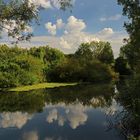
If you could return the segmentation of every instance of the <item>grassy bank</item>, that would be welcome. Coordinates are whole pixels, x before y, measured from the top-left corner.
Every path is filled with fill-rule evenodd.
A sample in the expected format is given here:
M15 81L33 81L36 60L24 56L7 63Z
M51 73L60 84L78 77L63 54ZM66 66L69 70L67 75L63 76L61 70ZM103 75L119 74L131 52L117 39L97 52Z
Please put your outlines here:
M33 85L18 87L9 89L9 91L28 91L37 89L48 88L52 88L64 86L72 86L78 84L76 83L42 83Z

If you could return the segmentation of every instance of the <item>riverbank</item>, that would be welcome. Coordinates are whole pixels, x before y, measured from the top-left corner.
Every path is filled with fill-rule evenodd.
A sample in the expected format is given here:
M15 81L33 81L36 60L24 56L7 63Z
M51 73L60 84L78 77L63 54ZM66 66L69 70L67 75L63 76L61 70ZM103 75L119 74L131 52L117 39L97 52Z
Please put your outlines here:
M41 84L37 84L26 86L18 87L9 89L9 91L21 92L22 91L27 91L39 89L46 88L52 88L66 86L73 86L78 84L76 83L39 83Z

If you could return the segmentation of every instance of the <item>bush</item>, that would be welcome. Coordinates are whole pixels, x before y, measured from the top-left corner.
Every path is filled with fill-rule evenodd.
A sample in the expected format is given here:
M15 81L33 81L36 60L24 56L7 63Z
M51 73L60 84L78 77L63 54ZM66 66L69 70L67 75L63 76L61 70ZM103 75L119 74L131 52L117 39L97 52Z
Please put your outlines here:
M48 79L52 82L93 82L110 81L112 78L112 72L108 65L102 63L98 61L91 61L85 64L81 64L78 60L73 58L70 58L66 60L68 61L63 62L54 69L50 70L47 75L48 75Z
M0 88L5 88L14 87L22 85L28 85L30 84L42 82L43 78L43 64L39 58L36 58L29 54L27 54L27 50L18 48L19 47L12 48L8 48L8 47L4 45L0 47L0 84Z

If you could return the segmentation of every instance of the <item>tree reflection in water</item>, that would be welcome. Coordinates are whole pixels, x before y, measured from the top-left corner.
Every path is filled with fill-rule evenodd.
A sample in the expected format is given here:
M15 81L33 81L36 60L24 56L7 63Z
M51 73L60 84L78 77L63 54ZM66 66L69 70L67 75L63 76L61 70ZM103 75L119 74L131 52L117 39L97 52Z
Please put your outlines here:
M44 108L45 104L56 104L60 103L71 104L75 102L75 101L79 101L81 104L86 105L91 105L95 108L98 107L102 107L111 105L112 99L114 95L114 85L112 84L103 84L101 85L85 85L73 86L63 87L51 89L44 89L27 92L23 92L15 93L17 92L7 93L1 93L0 96L0 112L13 112L18 111L32 113L39 112L43 111L43 106Z
M132 79L132 78L127 79L123 79L117 83L118 94L117 101L122 105L124 109L119 113L118 113L116 118L117 118L119 125L122 131L126 136L129 139L136 139L133 137L137 137L135 138L140 139L140 76L138 76Z
M114 88L113 84L103 84L101 85L81 85L69 87L65 87L50 89L43 89L34 91L26 92L22 92L18 93L14 92L10 93L1 93L0 96L0 127L3 128L14 127L18 128L22 128L26 123L29 120L33 117L36 112L41 112L45 109L48 109L49 114L46 118L47 123L52 123L57 120L58 121L58 125L63 126L65 122L69 122L70 126L74 129L83 124L86 122L88 117L86 113L85 113L87 109L92 108L97 108L102 107L100 108L108 107L111 105L113 96L114 96ZM57 109L57 108L61 108L63 109L65 113L61 114Z
M140 77L133 78L133 79L129 77L124 77L126 78L122 78L117 84L116 83L117 89L116 97L114 97L116 102L123 108L116 109L116 111L112 108L107 108L107 110L110 110L106 112L108 124L107 129L107 131L108 131L114 128L119 130L126 138L127 139L131 140L135 140L140 139ZM114 117L109 117L112 116Z
M27 125L30 120L33 120L38 112L44 114L44 118L46 123L52 125L56 124L60 127L68 125L73 130L78 128L84 125L88 122L89 118L89 113L94 110L95 112L99 110L105 115L106 113L106 120L109 124L104 124L106 128L112 129L113 128L117 128L121 129L123 127L119 127L118 122L124 121L124 115L121 115L120 111L125 110L124 114L128 115L128 113L134 114L128 107L123 93L127 92L121 87L126 87L121 84L117 83L117 88L119 92L116 92L115 86L111 83L112 84L86 85L82 85L67 87L63 87L51 89L43 89L27 92L23 92L15 93L17 92L7 93L0 93L0 128L9 128L11 127L21 129ZM37 130L31 130L31 131L23 133L22 136L23 139L29 139L32 137L39 138ZM47 140L51 137L46 137ZM130 103L130 100L127 102ZM131 120L132 123L132 117ZM120 106L125 106L123 107Z

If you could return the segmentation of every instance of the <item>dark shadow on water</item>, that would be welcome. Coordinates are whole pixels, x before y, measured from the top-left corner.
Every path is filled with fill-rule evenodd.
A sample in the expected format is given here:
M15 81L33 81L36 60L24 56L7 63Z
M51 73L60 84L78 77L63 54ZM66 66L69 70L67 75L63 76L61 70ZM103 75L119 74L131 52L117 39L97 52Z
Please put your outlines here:
M116 99L119 103L123 106L124 110L118 114L118 121L121 125L121 129L124 134L127 138L133 139L135 140L134 136L135 137L137 137L137 139L140 139L140 76L136 76L134 77L127 77L120 80L116 85L117 85L118 93L119 93Z

